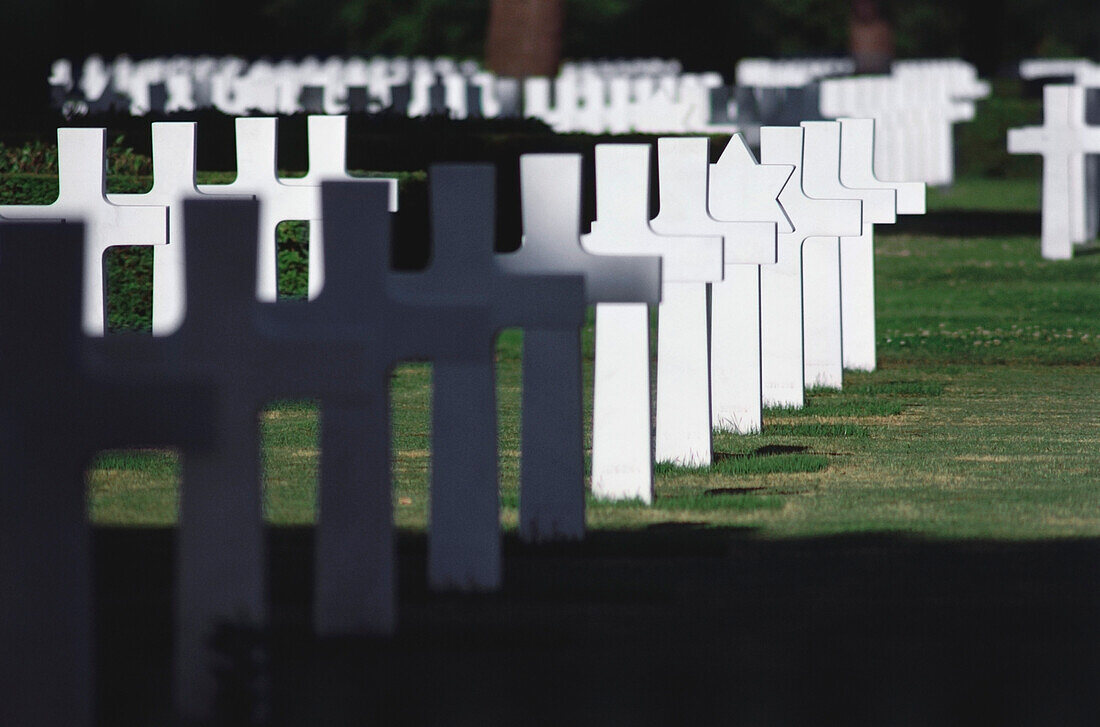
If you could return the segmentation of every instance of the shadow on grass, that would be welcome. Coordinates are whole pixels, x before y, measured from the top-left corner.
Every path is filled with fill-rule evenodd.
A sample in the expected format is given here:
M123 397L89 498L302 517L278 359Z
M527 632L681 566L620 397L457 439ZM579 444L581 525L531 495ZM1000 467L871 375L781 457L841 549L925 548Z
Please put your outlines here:
M1100 539L1012 543L993 541L930 541L897 534L866 534L773 541L758 538L751 530L708 528L688 521L641 530L593 532L585 542L540 548L505 539L505 585L498 595L434 596L425 589L426 540L421 532L399 534L400 630L393 638L316 639L309 634L313 533L307 528L273 529L269 539L271 628L258 633L222 634L223 642L252 650L258 637L268 652L263 681L224 672L225 684L248 693L226 692L226 720L243 725L240 706L266 703L273 725L672 724L1096 724L1100 714L1100 618ZM95 532L99 723L113 726L167 724L172 536L168 530L96 528Z
M1035 212L953 210L929 212L923 215L899 216L896 224L888 228L890 234L914 234L953 237L982 237L1039 235L1041 231L1041 214Z

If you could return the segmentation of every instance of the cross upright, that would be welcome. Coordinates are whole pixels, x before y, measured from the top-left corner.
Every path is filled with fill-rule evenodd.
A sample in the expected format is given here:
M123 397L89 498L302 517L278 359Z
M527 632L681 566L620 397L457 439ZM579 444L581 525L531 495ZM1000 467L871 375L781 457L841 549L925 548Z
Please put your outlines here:
M1083 199L1086 154L1100 153L1100 128L1078 124L1071 115L1074 106L1084 102L1076 97L1084 95L1084 89L1080 87L1049 84L1043 87L1044 103L1044 126L1010 129L1008 133L1008 152L1015 154L1034 153L1043 155L1041 255L1046 259L1071 259L1073 254L1074 226L1071 221L1085 203Z
M465 335L481 359L458 362L440 359L434 366L433 445L428 574L430 586L437 589L492 590L500 586L501 573L495 379L492 364L494 334L504 327L519 326L528 334L537 331L575 332L584 322L585 306L584 278L579 275L509 274L494 255L495 177L492 165L433 165L428 178L433 261L423 273L394 273L394 295L399 300L428 302L436 305L489 306L492 331L487 337L476 328Z
M259 204L256 200L190 199L184 203L188 313L178 331L166 337L113 336L100 340L96 365L120 375L155 376L167 382L197 382L215 392L215 413L208 425L215 444L208 452L184 453L181 466L180 521L177 543L174 698L177 712L183 719L209 720L215 706L214 655L210 639L218 625L262 626L266 617L259 428L259 410L274 399L317 397L357 401L363 397L348 384L359 380L365 367L363 351L351 342L333 340L322 320L304 334L296 324L308 303L295 301L266 306L256 299L255 243L259 228Z
M85 373L81 313L83 225L69 223L15 222L0 225L0 583L0 640L4 645L0 666L6 696L0 703L0 723L15 725L92 725L93 643L90 540L84 470L97 450L127 446L178 446L189 452L211 444L206 424L213 416L212 400L202 385L149 383L148 378L94 377Z
M484 303L467 305L412 296L400 300L394 293L394 274L389 270L391 217L386 185L335 181L322 183L323 214L328 224L327 284L314 301L292 308L282 304L276 306L289 330L309 331L319 329L333 341L350 341L360 348L364 367L353 382L367 393L362 401L348 401L345 397L321 398L320 516L316 530L314 593L314 628L319 635L392 633L396 620L392 507L391 436L389 417L389 375L393 366L403 360L423 359L475 367L492 367L491 339L493 330L490 307Z
M681 283L667 286L659 310L658 339L656 427L656 459L683 465L710 466L712 454L712 427L707 288L705 283ZM658 141L659 182L661 198L660 213L650 222L654 230L661 234L715 235L724 237L724 264L727 271L734 266L770 264L776 261L776 223L764 221L718 221L708 212L709 166L709 137L689 138L663 138Z
M592 458L592 492L595 497L608 500L637 499L650 504L653 496L653 432L651 428L649 310L645 303L600 303L596 305ZM704 283L722 279L724 267L722 238L715 236L672 236L655 233L648 216L650 146L646 144L599 144L595 148L597 218L592 224L590 233L582 237L582 245L588 252L603 255L659 255L662 260L662 301L675 285Z
M261 301L277 301L277 285L278 277L276 231L281 222L291 220L307 220L311 222L320 219L320 204L319 189L316 184L289 185L277 177L277 118L236 118L235 122L236 140L237 176L233 183L222 185L199 185L200 193L214 195L251 195L260 201L260 232L257 262L257 293Z
M894 223L896 219L896 192L892 189L854 189L844 185L839 177L842 160L840 123L835 121L802 122L805 138L803 185L806 193L816 198L862 200L862 225L860 235L821 239L803 249L804 365L804 379L807 387L818 386L838 389L842 387L844 363L842 321L843 257L846 240L857 240L873 224Z
M860 237L841 237L841 298L843 367L852 370L873 371L876 367L873 224L865 220ZM894 190L896 198L896 214L923 214L925 210L925 184L921 182L885 182L877 179L874 172L875 122L873 118L840 118L840 181L844 186L855 189L877 189Z
M398 187L396 179L368 179L351 177L346 167L347 141L347 115L310 115L307 119L307 136L309 168L303 177L283 177L278 179L282 184L290 186L306 186L315 188L324 180L357 180L387 185L389 193L389 208L392 213L398 210ZM313 300L324 286L323 219L310 220L309 233L308 297Z
M579 539L584 536L584 501L583 422L580 330L533 330L524 335L521 468L520 475L520 537L528 541ZM518 251L497 255L504 270L518 274L582 274L587 304L612 303L657 304L660 300L660 257L593 256L580 246L581 182L581 155L570 154L529 154L520 156L520 176L524 240Z
M152 143L153 185L149 192L134 194L109 194L107 198L110 203L125 207L159 205L168 209L168 231L167 244L154 246L153 253L152 333L157 336L171 334L182 323L186 308L184 275L185 243L182 208L185 197L200 195L196 182L196 146L197 126L196 122L154 122L151 129Z
M710 358L712 426L744 434L761 432L762 425L760 298L760 265L737 265L727 267L724 280L711 284ZM769 221L776 223L777 233L790 233L793 227L778 199L794 170L792 165L760 165L741 134L734 134L711 170L708 198L709 212L718 220Z
M804 403L803 313L802 288L804 243L815 238L858 235L862 227L861 201L855 200L816 199L809 196L804 189L804 130L800 127L762 127L761 132L761 163L766 164L784 164L796 167L791 180L784 188L779 198L794 227L793 232L779 235L778 263L761 269L760 306L763 398L765 405L801 407Z
M58 132L58 171L59 191L57 199L49 205L0 205L0 217L11 219L43 219L83 221L85 225L84 249L83 330L90 335L103 335L106 328L104 254L109 247L121 245L165 245L168 222L167 208L162 205L143 207L123 207L109 202L106 196L106 128L60 128Z

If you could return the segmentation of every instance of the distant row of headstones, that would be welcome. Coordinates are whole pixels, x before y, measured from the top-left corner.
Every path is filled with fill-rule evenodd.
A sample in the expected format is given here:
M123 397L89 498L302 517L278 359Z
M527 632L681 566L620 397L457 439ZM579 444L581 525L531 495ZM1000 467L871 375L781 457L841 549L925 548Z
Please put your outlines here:
M663 138L656 145L661 212L648 217L650 145L605 143L596 146L596 220L581 236L581 161L579 155L525 155L520 158L523 240L515 253L494 253L495 190L491 165L440 165L428 171L433 262L422 272L394 272L388 263L395 187L385 180L350 179L344 167L343 117L310 119L310 174L293 182L275 177L276 120L238 118L238 180L226 186L195 186L195 124L153 124L154 187L147 195L105 195L104 129L59 129L60 194L54 206L0 206L0 521L0 566L6 582L23 585L1 591L5 651L0 658L10 691L0 711L10 724L88 724L91 651L89 560L82 468L99 448L175 445L182 453L175 607L174 701L181 717L206 719L216 698L211 636L219 625L263 626L266 612L257 411L274 398L318 398L321 404L320 481L313 613L318 634L391 634L396 621L387 376L403 360L432 360L434 397L428 579L434 589L492 590L502 582L493 339L503 326L524 328L520 536L534 542L583 537L585 504L580 336L586 305L597 306L591 489L596 498L653 500L653 460L708 466L713 428L759 432L764 404L802 406L806 386L841 387L843 370L875 368L873 227L924 210L924 184L880 182L873 174L875 121L853 118L761 129L761 164L737 134L712 165L707 137ZM154 336L103 335L102 252L118 243L154 245ZM274 302L274 225L285 219L311 220L311 301ZM651 428L649 313L658 304L656 426Z
M851 59L743 60L737 66L737 85L728 86L719 73L682 73L677 62L648 59L625 61L592 61L563 64L558 77L502 78L481 69L472 61L457 63L450 59L340 58L247 62L238 58L157 58L135 61L123 56L108 64L92 55L76 76L70 61L58 60L50 80L56 106L82 110L127 109L132 113L187 111L210 106L230 114L389 112L414 117L445 114L453 118L539 118L557 132L613 133L744 133L751 146L758 146L760 126L796 124L804 120L859 116L879 119L884 131L879 136L878 172L887 178L950 185L954 175L953 124L973 118L975 100L988 94L988 86L977 79L974 67L960 60L897 61L890 75L851 77Z
M85 60L78 74L68 59L55 61L49 81L54 105L69 114L111 110L126 111L136 115L214 108L228 114L291 114L301 112L323 114L390 112L410 117L445 115L455 118L540 118L558 131L679 133L730 130L711 120L710 90L723 86L720 74L682 74L678 62L649 59L565 63L556 78L508 79L480 69L474 61L457 62L447 58L318 58L246 61L237 57L153 58L135 61L123 55L109 63L94 55Z
M1075 248L1094 245L1100 231L1100 94L1100 65L1085 59L1034 59L1021 62L1019 70L1022 79L1047 83L1043 87L1043 126L1008 130L1008 152L1019 154L1041 154L1043 158L1041 255L1047 259L1071 259Z

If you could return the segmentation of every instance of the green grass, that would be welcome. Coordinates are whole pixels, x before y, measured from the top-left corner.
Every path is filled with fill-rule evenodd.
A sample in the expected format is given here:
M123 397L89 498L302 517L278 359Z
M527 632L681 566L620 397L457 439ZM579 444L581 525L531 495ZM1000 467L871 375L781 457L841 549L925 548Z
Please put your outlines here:
M1100 295L1100 254L1063 262L1041 261L1035 238L891 235L886 227L876 241L879 371L846 374L844 391L811 390L805 409L767 409L764 434L745 436L716 432L714 466L696 469L657 465L654 504L589 502L588 518L591 529L638 530L688 522L703 528L751 528L758 537L777 538L878 531L913 533L933 537L1022 539L1100 535ZM274 403L259 417L263 427L266 517L274 524L309 524L316 518L317 410L311 402ZM400 528L419 532L427 523L430 458L431 366L418 364L398 366L392 378L395 519ZM175 456L146 452L105 454L90 473L92 518L99 523L146 525L173 523L177 506ZM514 530L518 503L520 361L523 334L510 329L499 337L497 374L500 439L502 523ZM952 190L929 193L930 213L951 214L953 210L1035 210L1034 180L963 180ZM591 319L584 337L586 387L591 404Z

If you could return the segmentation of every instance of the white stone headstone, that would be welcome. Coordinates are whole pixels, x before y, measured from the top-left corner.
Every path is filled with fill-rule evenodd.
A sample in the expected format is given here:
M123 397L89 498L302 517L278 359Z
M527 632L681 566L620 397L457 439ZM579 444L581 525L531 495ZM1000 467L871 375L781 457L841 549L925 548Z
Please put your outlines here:
M210 638L221 625L250 629L263 625L266 618L264 544L258 411L268 402L282 398L352 399L349 382L358 382L367 368L360 345L332 339L333 321L313 315L305 302L263 305L256 299L256 242L260 214L257 200L189 199L183 204L186 242L187 315L177 332L167 337L107 337L100 342L100 367L133 377L153 376L168 382L192 382L210 388L216 397L216 414L208 425L215 445L208 451L182 457L176 582L174 700L179 717L202 722L210 718L216 695L216 650ZM308 325L296 325L304 317Z
M791 179L783 189L779 200L795 228L793 232L779 235L778 264L762 267L760 305L761 318L763 397L765 406L782 406L801 407L804 402L803 305L802 297L803 253L805 243L814 244L813 238L859 235L862 228L861 202L854 200L817 199L809 196L804 189L804 130L800 127L762 127L761 132L761 163L766 164L784 164L796 167Z
M320 194L319 186L322 180L347 180L358 179L349 175L346 165L347 135L347 117L343 115L310 115L307 119L307 134L309 169L303 177L281 177L278 181L285 185L310 187ZM307 290L309 299L316 298L324 284L323 219L319 218L309 222L309 258ZM396 179L358 180L388 186L390 212L396 212L398 208L398 185Z
M710 370L707 291L705 282L667 285L659 310L658 335L656 436L656 459L686 466L709 466L712 457ZM705 137L690 138L663 138L658 141L660 211L650 224L657 233L673 235L721 235L724 239L724 266L772 264L776 259L776 224L772 222L727 222L716 220L708 211L709 165L709 139Z
M841 389L844 365L842 321L842 289L849 282L843 279L843 253L854 240L857 246L864 244L863 234L870 236L873 224L895 223L896 219L896 192L892 189L873 188L855 189L843 184L841 178L842 153L840 123L835 121L802 122L805 136L803 187L807 194L816 198L855 199L862 201L862 234L854 236L822 239L803 249L803 281L805 380L807 385Z
M1008 153L1035 153L1043 155L1041 255L1046 259L1071 259L1073 254L1074 226L1072 222L1075 212L1083 207L1084 199L1074 199L1074 192L1084 192L1085 154L1100 152L1100 128L1083 126L1075 122L1071 114L1085 90L1080 87L1049 84L1043 88L1044 102L1044 126L1012 129L1008 132Z
M320 219L319 189L316 184L286 184L277 177L277 118L252 117L235 119L236 137L237 174L233 183L222 185L198 185L200 193L212 195L251 195L260 201L260 232L257 262L257 292L260 300L275 301L278 296L277 252L276 231L279 223L290 220L305 220L311 222Z
M713 427L745 434L762 431L762 413L760 305L760 267L751 265L728 266L724 280L711 284L711 338L710 342L712 421ZM778 233L791 233L793 228L778 199L794 170L790 165L760 165L740 133L731 137L717 163L712 165L708 203L711 215L720 220L739 221L762 220L776 223Z
M596 345L594 376L592 487L594 497L611 500L638 499L650 504L653 494L653 436L651 426L649 317L648 306L643 304L609 303L596 305ZM609 255L659 255L662 259L662 301L672 286L685 283L704 283L722 279L724 269L722 240L716 236L667 236L656 233L649 223L649 144L599 144L595 149L597 218L589 234L582 237L583 247L591 253Z
M585 501L580 331L532 330L524 335L524 349L520 494L520 537L528 542L583 538ZM530 154L519 157L523 220L523 240L519 251L497 255L505 270L518 274L571 274L584 276L587 304L657 304L660 299L660 257L597 256L584 251L580 244L581 186L581 155Z
M323 212L328 225L327 284L316 299L301 308L315 319L329 321L328 335L359 344L368 365L358 376L369 395L364 405L325 399L321 402L320 514L316 532L314 579L314 626L318 635L383 635L393 633L396 621L396 593L394 567L389 371L399 361L415 359L492 369L491 310L487 304L453 305L428 288L424 297L394 295L394 275L389 268L391 218L389 193L384 186L335 181L322 183ZM493 499L481 496L472 504L487 515L472 523L489 530L475 537L492 539L496 525ZM495 469L472 487L480 494L495 480ZM473 452L494 451L485 441L471 438ZM483 435L493 427L477 422L476 431ZM465 433L464 426L445 421L459 430L453 436ZM420 273L401 273L411 283ZM437 460L432 469L445 466ZM475 412L485 417L484 407ZM437 478L448 482L449 474Z
M175 331L183 321L186 308L184 273L185 247L183 217L183 199L201 194L196 187L196 124L192 122L153 122L152 129L153 184L150 192L134 194L111 194L106 197L111 203L121 206L138 206L161 205L168 210L168 244L155 246L153 250L152 333L158 336L167 335Z
M0 225L0 581L6 585L0 589L0 674L4 682L4 699L0 701L0 722L7 725L93 725L94 644L91 549L84 472L92 456L102 448L176 446L188 451L211 444L207 424L215 412L201 387L147 381L139 377L92 377L85 372L81 323L83 225L67 223L15 222Z
M574 332L583 324L585 308L584 279L578 275L516 275L506 272L494 254L496 196L494 168L489 165L451 165L432 166L428 177L433 246L430 266L421 273L395 274L393 291L399 300L472 307L488 306L491 314L491 336L476 328L459 332L481 355L461 362L440 360L433 367L433 455L428 574L430 588L451 590L492 590L500 587L501 576L496 410L492 357L494 332L504 327L521 326L527 335L537 331ZM542 365L529 359L527 367Z
M862 236L841 238L841 301L844 369L872 371L876 368L876 347L873 226L865 220ZM897 214L923 214L925 210L925 184L921 182L886 182L878 180L874 175L875 119L841 118L841 146L840 179L842 184L852 189L886 189L895 191Z
M56 201L49 205L0 205L0 217L11 219L48 219L85 222L83 329L89 335L103 335L106 325L104 255L109 247L123 245L165 245L167 238L168 214L165 206L134 207L112 204L106 197L106 129L58 128L59 195Z

